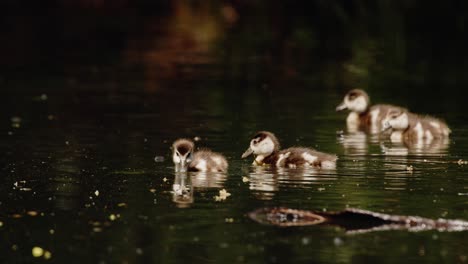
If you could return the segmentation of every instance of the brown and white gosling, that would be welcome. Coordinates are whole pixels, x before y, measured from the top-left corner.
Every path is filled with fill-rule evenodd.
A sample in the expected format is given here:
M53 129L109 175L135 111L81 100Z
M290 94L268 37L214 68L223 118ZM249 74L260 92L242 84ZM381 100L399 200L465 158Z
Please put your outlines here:
M421 116L405 111L394 109L387 114L387 116L384 120L384 124L381 131L392 129L391 137L391 141L422 141L428 143L435 139L447 138L451 132L451 131L444 121L428 116Z
M266 131L261 131L256 133L256 134L250 142L250 147L243 153L242 158L245 158L252 154L256 155L253 164L254 165L262 165L267 164L279 167L293 168L300 167L308 167L330 169L334 169L336 165L337 156L320 152L309 148L299 147L294 147L282 150L280 150L280 145L278 140L273 133Z
M179 139L174 142L172 146L173 152L173 161L175 165L175 171L178 172L194 171L207 172L226 172L228 167L228 163L224 156L220 154L207 149L197 150L199 151L194 151L195 146L193 141L189 139Z
M353 89L346 94L344 98L343 102L336 107L336 111L341 111L346 109L351 110L346 120L348 128L355 130L359 129L370 129L370 133L379 133L383 125L383 122L389 111L394 109L405 110L404 108L397 106L385 104L379 104L370 106L370 99L367 93L360 89Z

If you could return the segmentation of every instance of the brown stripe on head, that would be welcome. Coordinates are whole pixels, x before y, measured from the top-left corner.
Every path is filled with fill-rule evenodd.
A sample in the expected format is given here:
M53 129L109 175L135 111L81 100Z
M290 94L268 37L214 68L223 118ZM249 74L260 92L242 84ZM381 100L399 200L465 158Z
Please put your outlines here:
M174 152L176 149L178 153L183 156L187 153L194 150L194 142L188 139L177 139L173 144L173 148Z
M353 100L358 97L361 96L363 96L368 103L370 102L369 96L368 95L364 90L360 89L353 89L348 92L346 96L347 96L349 100Z

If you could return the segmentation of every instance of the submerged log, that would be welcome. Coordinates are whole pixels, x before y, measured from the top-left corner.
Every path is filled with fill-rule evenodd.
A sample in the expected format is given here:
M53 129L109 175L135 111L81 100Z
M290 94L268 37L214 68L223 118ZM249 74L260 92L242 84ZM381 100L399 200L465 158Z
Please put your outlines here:
M338 226L351 233L360 233L373 231L392 230L406 230L414 232L428 230L434 230L450 232L468 230L468 222L461 220L438 219L436 220L415 216L391 215L364 210L351 208L335 212L322 212L292 209L279 207L281 208L260 208L248 214L250 218L262 224L267 224L283 227L316 225L329 225Z

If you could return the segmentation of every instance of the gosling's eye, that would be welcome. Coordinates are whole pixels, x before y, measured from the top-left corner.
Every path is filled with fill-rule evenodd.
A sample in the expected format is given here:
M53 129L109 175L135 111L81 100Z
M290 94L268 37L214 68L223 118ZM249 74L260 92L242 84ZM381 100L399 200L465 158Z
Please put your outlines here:
M193 157L192 153L190 153L187 157L186 161L189 162L191 162Z
M180 155L177 151L176 154L179 158L180 156Z

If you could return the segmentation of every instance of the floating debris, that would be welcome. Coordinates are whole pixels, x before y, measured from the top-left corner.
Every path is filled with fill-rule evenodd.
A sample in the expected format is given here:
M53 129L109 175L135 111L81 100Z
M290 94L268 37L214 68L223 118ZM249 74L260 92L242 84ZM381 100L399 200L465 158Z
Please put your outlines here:
M118 217L114 214L110 214L112 215L109 215L109 220L111 221L115 221L117 218Z
M38 258L43 256L44 254L44 249L41 248L41 247L35 246L37 247L33 247L32 250L32 256Z
M0 221L0 227L3 227L3 223L4 222Z
M245 183L249 182L249 178L245 176L243 176L242 179L243 182Z
M224 189L223 189L219 191L219 195L218 196L214 196L215 201L222 201L228 199L226 198L232 195L229 193Z
M47 119L51 121L56 119L54 115L49 115L48 114Z
M158 163L164 162L165 160L164 156L156 156L154 159L155 162Z
M405 230L415 232L429 230L445 231L450 232L468 230L468 221L441 219L436 220L415 216L391 215L364 210L351 208L336 212L324 212L300 210L285 208L260 208L248 214L251 219L262 224L267 224L285 227L324 224L341 227L349 233L363 233L375 231L394 230Z
M201 137L197 136L196 136L192 139L196 142L201 141Z
M50 229L49 232L49 234L53 235L54 233L55 235L55 230L54 229Z
M167 182L168 180L165 176L163 179L163 182Z
M97 189L94 193L96 197L99 196L99 191Z
M34 216L33 217L38 215L38 212L34 211L29 211L26 213L30 216Z
M228 223L233 223L234 222L234 218L225 218L225 222Z
M152 188L148 190L150 191L150 192L154 194L156 191L156 189Z
M406 167L406 170L410 172L413 172L414 170L413 166L411 165L410 165Z
M467 165L468 163L468 161L467 161L460 159L457 161L458 166L459 165Z
M116 205L119 207L127 207L127 204L123 202Z
M17 116L14 116L10 118L11 123L20 123L22 122L22 118Z
M45 251L43 256L45 260L51 259L52 255L53 254L49 251Z

